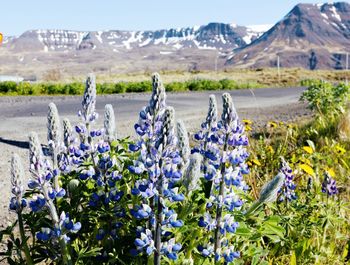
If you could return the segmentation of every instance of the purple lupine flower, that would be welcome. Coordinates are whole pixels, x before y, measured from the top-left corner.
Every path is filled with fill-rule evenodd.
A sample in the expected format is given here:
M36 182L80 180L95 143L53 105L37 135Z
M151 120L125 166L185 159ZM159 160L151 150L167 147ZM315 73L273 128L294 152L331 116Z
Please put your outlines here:
M138 123L134 126L136 134L140 137L136 143L129 146L130 150L139 154L138 159L133 162L128 168L130 172L144 177L135 181L132 194L139 197L142 202L142 207L138 206L131 210L131 214L138 220L146 219L149 224L149 234L147 238L143 232L143 238L139 238L134 242L137 247L133 254L138 253L145 252L149 255L155 251L155 258L159 258L159 255L165 255L172 260L177 258L176 251L162 252L160 246L166 243L161 241L161 235L170 234L163 229L170 228L179 227L183 225L182 220L178 220L176 213L166 207L166 202L176 202L184 200L184 195L180 193L176 185L182 178L182 168L183 162L177 144L177 138L175 134L174 117L174 110L169 107L165 107L165 91L164 87L160 81L158 74L154 74L152 78L153 90L151 98L147 106L141 110ZM155 245L160 249L156 250Z
M293 172L292 170L286 161L282 158L282 165L280 171L285 177L283 185L280 190L279 193L280 195L279 200L280 202L285 200L290 201L298 199L295 193L296 186L293 180L294 178Z
M146 255L151 255L154 251L155 250L153 237L152 234L151 230L147 229L145 229L145 230L139 233L139 237L135 239L134 243L139 254L142 251L144 251L148 254Z
M332 196L338 194L338 190L336 186L336 181L330 176L328 172L325 172L324 177L324 179L322 183L322 192L326 194L328 195L326 196Z
M11 161L11 184L12 186L11 191L13 195L13 197L11 197L10 202L9 209L13 211L20 212L27 206L27 201L23 197L24 189L23 184L24 172L20 157L16 154L14 154Z
M176 260L177 258L177 253L181 250L182 246L181 244L177 243L176 243L174 238L173 238L169 240L164 242L162 245L161 252L162 254L167 256L168 258L172 260Z
M199 249L203 256L207 257L213 255L219 261L222 257L226 261L231 260L234 255L227 252L232 246L225 244L221 237L224 233L234 233L239 225L234 218L233 212L240 209L244 202L238 195L237 190L246 191L248 187L245 182L243 175L249 173L249 169L245 162L249 155L245 147L249 144L248 139L244 134L244 127L239 120L230 95L226 92L223 96L223 112L221 116L221 120L217 121L217 114L215 97L211 95L208 114L205 122L202 124L201 129L195 136L195 140L198 144L192 149L192 153L200 153L203 157L202 168L205 180L211 182L211 188L206 207L211 210L199 220L199 226L205 228L207 233L216 233L207 236L212 240L204 245L202 244ZM216 212L216 215L210 215ZM226 253L224 256L220 253Z
M54 201L56 198L65 196L65 190L61 188L57 189L53 188L51 182L58 174L57 170L52 170L51 166L48 160L44 158L38 137L35 133L31 133L29 139L29 147L30 169L32 176L28 186L35 191L31 201L28 203L33 212L38 212L45 208L47 208L52 221L52 228L42 228L41 231L36 234L38 240L46 241L52 239L58 239L65 243L66 243L70 240L66 233L74 233L80 230L81 226L80 222L74 223L69 219L69 215L67 215L63 211L59 218Z

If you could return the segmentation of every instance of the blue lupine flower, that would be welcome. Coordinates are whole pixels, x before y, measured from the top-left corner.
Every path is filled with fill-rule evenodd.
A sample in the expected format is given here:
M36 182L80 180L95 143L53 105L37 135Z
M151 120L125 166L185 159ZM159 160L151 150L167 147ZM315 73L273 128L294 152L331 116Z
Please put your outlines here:
M83 169L80 173L79 177L81 180L85 180L91 177L95 174L95 170L94 167L90 166L86 169Z
M245 161L249 155L245 148L249 143L248 139L244 134L244 127L239 120L231 98L226 92L223 96L223 112L221 116L221 120L217 122L217 112L215 96L211 96L208 114L205 122L202 124L201 129L195 136L198 145L193 148L192 153L199 153L203 156L202 165L203 174L206 181L210 181L211 188L206 207L211 210L199 219L198 225L206 229L207 234L217 230L222 234L229 233L234 233L238 227L238 223L234 221L233 215L227 213L240 209L244 202L237 194L237 189L245 192L248 188L242 175L250 173ZM211 242L198 248L202 255L208 257L214 254L216 261L222 257L221 252L225 251L230 247L228 243L226 245L220 238L214 248ZM211 216L214 208L217 212L219 208L223 208L220 218L220 222L217 226L218 215ZM225 260L230 260L234 255L225 254ZM208 235L208 238L213 238L213 236Z
M139 174L143 173L145 169L144 165L140 162L138 161L134 161L134 165L127 166L129 167L128 168L130 172L135 174Z
M281 173L284 174L285 178L283 185L278 193L282 195L280 195L279 200L280 202L286 200L291 201L297 199L297 197L295 193L296 186L293 181L294 177L292 169L290 167L286 161L282 158L282 166L280 170Z
M336 186L336 181L326 172L324 176L324 179L322 183L322 192L327 194L327 196L332 196L336 194L338 194L338 190Z
M148 229L147 228L144 232L140 232L139 236L140 237L135 239L134 243L139 254L143 249L146 253L148 254L146 255L151 255L155 249L154 244L154 242L152 238L152 232Z
M146 204L142 204L141 206L136 205L135 207L136 208L131 210L131 214L137 219L146 219L150 217L152 213L152 211L151 207Z
M123 191L119 191L119 192L115 189L114 189L110 191L109 196L112 202L113 201L119 201L122 197L124 194L124 192Z
M41 228L41 231L36 233L36 236L38 240L43 241L47 241L51 239L52 235L52 230L49 228Z
M109 143L105 142L102 142L98 144L97 148L98 152L102 154L103 153L108 152L110 149Z
M105 238L106 233L104 229L100 228L100 230L99 228L96 235L96 239L99 241L103 240L104 236Z
M37 212L39 211L46 205L46 201L43 195L39 194L41 195L33 196L33 200L29 202L29 205L33 212Z
M166 241L162 244L161 251L162 254L167 256L168 258L172 260L176 260L177 258L177 254L181 249L182 248L181 244L177 243L175 243L175 239L173 238L167 241Z
M216 224L217 224L215 219L213 219L209 213L205 213L203 217L200 217L200 219L198 223L199 226L204 228L208 231L212 231L216 228Z
M207 257L211 256L214 252L214 248L212 244L208 244L206 245L198 245L197 248L199 252L200 252L202 256Z
M235 233L239 225L237 221L236 223L233 216L229 214L226 214L223 219L220 225L220 230L221 234L226 234L226 232L231 233Z
M131 210L131 213L137 220L146 219L149 224L149 239L151 243L145 241L146 237L142 238L138 235L139 240L135 241L138 253L144 251L149 255L153 252L155 243L161 243L163 250L163 246L162 238L173 236L171 232L163 230L169 228L179 227L183 225L182 220L177 220L176 214L165 206L167 202L175 202L184 200L184 195L178 193L177 183L182 179L182 174L181 170L182 160L178 149L174 123L174 112L172 108L165 108L165 90L159 79L157 74L153 76L153 92L148 105L141 110L138 123L134 127L139 138L136 144L128 145L131 151L138 152L138 159L131 164L128 168L131 173L140 175L144 173L145 177L136 181L132 190L132 194L139 197L143 204ZM159 251L162 255L166 255L169 259L177 259L176 251L168 250L162 253L160 248ZM161 225L161 234L155 233L155 227ZM160 224L156 222L161 219L155 217L160 216L164 216L164 221ZM147 209L144 205L148 205ZM175 250L179 246L175 246Z

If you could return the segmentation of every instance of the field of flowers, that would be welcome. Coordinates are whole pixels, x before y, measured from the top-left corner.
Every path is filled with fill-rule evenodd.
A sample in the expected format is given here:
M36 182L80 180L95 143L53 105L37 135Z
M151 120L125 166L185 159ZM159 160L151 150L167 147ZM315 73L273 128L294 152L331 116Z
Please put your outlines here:
M19 156L14 155L11 162L12 197L9 201L9 209L18 215L16 221L0 233L0 240L5 246L0 258L9 264L256 264L345 264L350 261L350 191L349 187L350 159L350 113L348 109L349 87L342 84L334 86L324 82L312 81L300 100L306 101L314 112L313 119L293 125L271 120L264 129L255 130L251 120L240 120L229 92L222 95L222 113L218 113L216 96L209 96L208 113L198 131L189 134L182 121L175 119L175 110L166 103L165 89L157 73L152 78L152 94L148 104L141 111L134 127L137 137L120 139L117 133L112 105L105 105L104 128L96 128L95 122L99 117L95 111L96 85L94 75L88 75L79 115L82 122L72 126L67 118L61 122L55 103L50 103L47 119L47 147L43 148L36 133L31 133L29 139L30 170L24 171ZM31 174L30 182L24 183L24 174Z

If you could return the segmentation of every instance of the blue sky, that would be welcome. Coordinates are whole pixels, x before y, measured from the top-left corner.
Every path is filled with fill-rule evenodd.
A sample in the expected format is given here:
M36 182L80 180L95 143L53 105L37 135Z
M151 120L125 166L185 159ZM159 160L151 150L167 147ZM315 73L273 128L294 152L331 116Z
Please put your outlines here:
M128 0L124 1L110 0L6 0L0 2L0 31L7 35L18 35L29 29L57 29L90 30L116 29L135 30L159 29L173 27L179 27L201 25L211 22L235 23L239 25L273 24L283 17L293 6L300 2L309 3L322 3L327 1L260 0L216 0L212 1L206 0L175 0L171 1L163 0Z

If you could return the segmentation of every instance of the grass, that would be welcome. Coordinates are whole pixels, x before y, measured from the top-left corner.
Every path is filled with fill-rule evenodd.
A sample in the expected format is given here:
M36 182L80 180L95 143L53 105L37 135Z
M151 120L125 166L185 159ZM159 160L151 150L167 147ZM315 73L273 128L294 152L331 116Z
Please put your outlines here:
M161 71L160 73L166 87L166 91L190 91L213 90L228 90L250 88L278 87L309 86L309 80L323 80L332 83L338 83L350 80L350 71L328 70L316 70L312 71L299 68L282 68L279 75L276 68L262 68L260 69L227 69L218 72L208 71L189 72L181 71ZM0 95L76 95L80 95L84 92L83 76L72 78L67 78L35 83L29 83L25 82L18 84L11 82L0 83ZM150 79L151 73L147 72L140 73L120 74L113 74L115 73L97 75L97 92L100 94L108 94L151 91L151 84Z

